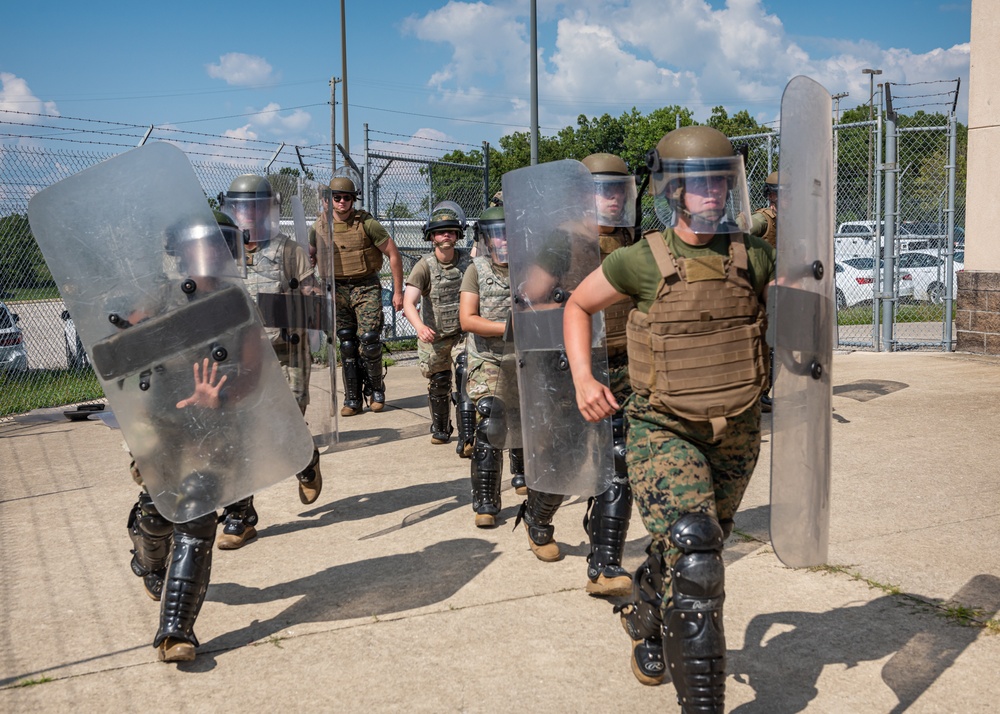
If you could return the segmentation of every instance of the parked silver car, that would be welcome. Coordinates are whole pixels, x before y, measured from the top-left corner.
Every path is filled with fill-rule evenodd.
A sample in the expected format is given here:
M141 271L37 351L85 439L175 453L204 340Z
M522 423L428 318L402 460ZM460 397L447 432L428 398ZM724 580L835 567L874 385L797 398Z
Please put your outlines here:
M26 349L24 343L22 330L18 323L20 318L18 314L12 313L4 303L0 301L0 372L11 373L24 372L28 370L28 362Z

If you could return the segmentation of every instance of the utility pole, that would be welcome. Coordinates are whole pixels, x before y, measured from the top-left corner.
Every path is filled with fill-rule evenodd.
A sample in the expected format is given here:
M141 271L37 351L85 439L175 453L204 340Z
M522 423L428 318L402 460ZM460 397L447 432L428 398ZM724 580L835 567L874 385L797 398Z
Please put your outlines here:
M848 92L841 92L831 96L835 103L835 114L833 138L833 183L834 209L835 217L838 201L838 172L839 150L839 132L836 127L840 122L840 99L850 96Z
M530 112L530 165L538 165L538 143L539 139L538 112L537 45L537 25L536 0L530 0Z
M350 154L348 114L348 93L347 70L346 27L345 0L340 0L341 25L342 65L342 72L343 120L343 127L344 139L342 143L347 154Z
M329 83L331 88L330 100L331 112L330 120L331 124L331 162L332 170L336 170L337 166L336 148L337 144L336 139L336 84L340 81L339 78L332 77Z
M874 220L872 214L873 166L873 147L875 131L873 126L869 126L868 157L867 196L866 216L867 220ZM869 101L869 122L873 121L874 115L873 109L874 89L874 76L882 74L882 69L864 68L861 73L869 75L870 84Z

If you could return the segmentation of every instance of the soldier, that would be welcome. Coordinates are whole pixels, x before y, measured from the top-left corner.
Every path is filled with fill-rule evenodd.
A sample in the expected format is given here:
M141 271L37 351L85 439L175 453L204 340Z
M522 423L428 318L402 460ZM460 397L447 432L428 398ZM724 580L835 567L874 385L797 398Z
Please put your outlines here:
M298 326L292 326L287 311L289 305L309 292L319 292L308 255L292 238L280 232L280 196L275 193L267 179L253 174L245 174L234 179L224 197L223 210L230 214L242 231L246 258L245 286L261 312L268 336L290 388L303 415L309 403L309 385L311 361L307 331ZM257 536L258 516L251 496L225 508L223 532L219 536L217 544L220 549L238 549ZM303 504L312 504L319 497L322 485L318 448L314 450L309 467L297 474L299 498Z
M454 247L463 235L466 225L464 211L454 202L446 201L435 206L429 220L423 227L424 239L432 243L433 251L425 255L415 264L408 277L403 303L404 315L414 328L418 338L418 359L422 375L429 380L428 399L431 417L431 443L447 444L454 429L449 417L452 394L452 366L464 349L464 338L459 317L460 285L471 260L467 251ZM457 410L456 420L462 425L462 413Z
M769 243L772 247L776 248L776 237L777 231L776 227L777 215L778 189L779 180L777 170L769 174L765 181L765 192L769 205L752 213L749 233L762 238Z
M761 239L741 233L738 225L750 225L743 163L724 134L707 126L690 126L670 131L647 156L655 207L667 229L645 233L645 240L612 253L572 294L564 314L566 348L580 410L589 422L612 416L620 407L613 393L591 375L591 315L628 296L637 304L628 319L629 373L634 393L625 406L629 424L626 459L634 496L651 539L647 559L634 575L633 601L622 609L622 622L633 641L632 670L642 684L660 684L666 676L665 655L683 712L723 712L726 650L723 626L724 576L722 548L760 452L760 396L767 382L766 349L763 339L764 308L767 286L774 278L775 250Z
M335 173L323 202L326 209L313 225L309 233L310 255L321 271L332 270L335 279L337 336L339 340L344 384L344 401L340 415L347 417L363 412L362 397L368 402L372 412L384 410L385 392L381 334L384 322L379 274L383 264L383 257L388 257L393 284L392 306L397 312L403 307L403 280L402 261L396 245L385 229L370 213L355 208L361 184L360 179L350 167L341 167Z
M616 472L608 489L588 499L588 507L583 523L590 540L586 592L600 596L625 596L631 591L632 581L626 570L621 566L633 502L625 462L625 413L620 409L612 418ZM616 250L632 243L632 232L635 222L636 182L621 157L607 153L594 153L581 161L593 178L601 261ZM628 377L625 325L632 302L626 298L605 309L606 341L611 389L620 405L631 393ZM520 514L525 522L531 548L538 555L540 551L554 557L559 545L554 541L553 518L563 499L562 495L546 493L530 488ZM555 241L540 255L536 270L530 283L548 287L562 281L573 262L567 243Z
M131 567L134 574L143 578L144 588L150 598L161 603L160 625L153 642L161 661L189 661L194 659L198 642L193 629L209 584L212 556L212 545L217 529L218 519L215 511L185 522L172 523L161 515L149 494L134 459L130 466L131 476L142 489L128 516L127 529L133 544ZM202 231L197 226L186 228L183 233L171 237L168 252L179 259L181 273L201 281L201 289L205 291L210 276L218 274L218 266L212 263L220 259L239 259L242 254L242 238L236 225L228 215L216 210L215 217L231 252L231 257L215 256L208 230ZM211 371L206 359L203 364L194 364L195 387L190 397L176 404L177 409L199 408L218 409L229 374L218 373L218 363L213 363ZM232 398L239 390L239 384L230 384L228 398ZM161 598L166 589L167 599Z
M477 419L471 467L472 503L477 528L494 527L501 507L500 482L503 463L503 434L507 432L506 409L516 409L516 396L498 395L502 369L509 364L513 355L504 337L511 308L511 298L503 207L493 207L485 210L476 225L477 238L490 254L475 257L462 280L460 300L460 319L462 329L469 333L467 341L468 369L466 383L468 396L475 404ZM523 449L510 448L510 469L514 488L525 488Z
M219 509L308 466L314 445L234 262L244 245L238 228L228 216L211 213L190 162L178 148L159 141L113 157L35 194L28 209L32 230L59 287L134 461L131 471L144 490L129 515L127 530L134 543L132 570L142 578L149 596L162 602L154 644L162 661L191 660L198 642L192 630L207 590Z
M779 180L778 171L769 173L765 181L765 191L769 205L752 213L749 233L762 238L776 249L778 192ZM761 407L763 412L771 412L773 405L772 397L766 391L761 397ZM773 384L773 350L770 350L769 384Z

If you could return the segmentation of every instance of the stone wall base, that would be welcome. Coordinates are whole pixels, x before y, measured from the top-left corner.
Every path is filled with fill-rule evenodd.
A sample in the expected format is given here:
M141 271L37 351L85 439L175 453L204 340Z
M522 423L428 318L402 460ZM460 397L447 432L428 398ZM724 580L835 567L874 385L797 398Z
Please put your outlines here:
M1000 272L974 271L967 270L957 274L958 282L955 315L956 351L990 355L1000 355Z

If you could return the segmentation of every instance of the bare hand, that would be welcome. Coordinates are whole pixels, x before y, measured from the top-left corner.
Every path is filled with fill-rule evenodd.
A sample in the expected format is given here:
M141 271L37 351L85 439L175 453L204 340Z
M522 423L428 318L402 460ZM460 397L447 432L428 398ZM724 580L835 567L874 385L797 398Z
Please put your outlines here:
M592 377L576 385L576 395L578 407L584 418L589 422L597 422L614 414L620 408L610 389Z
M423 342L428 343L432 342L435 338L436 334L434 330L425 325L417 330L417 335L419 340Z
M395 311L398 312L402 310L403 306L403 293L400 291L394 291L392 298L392 304Z
M202 365L195 363L193 369L195 388L191 396L176 403L176 409L183 409L190 406L200 406L206 408L215 409L219 407L221 403L220 392L227 379L226 374L217 380L218 363L213 361L209 371L209 359L205 358Z

